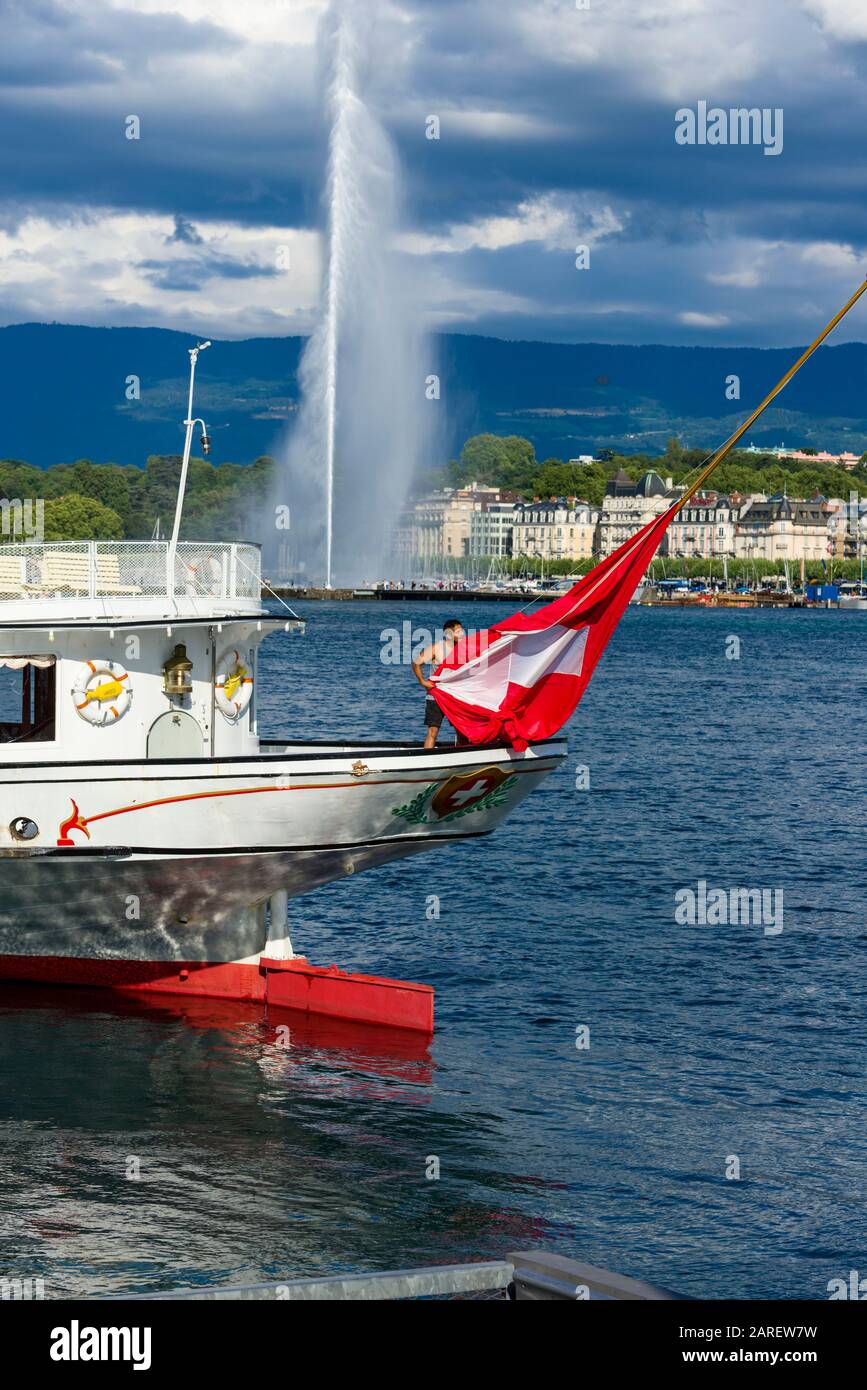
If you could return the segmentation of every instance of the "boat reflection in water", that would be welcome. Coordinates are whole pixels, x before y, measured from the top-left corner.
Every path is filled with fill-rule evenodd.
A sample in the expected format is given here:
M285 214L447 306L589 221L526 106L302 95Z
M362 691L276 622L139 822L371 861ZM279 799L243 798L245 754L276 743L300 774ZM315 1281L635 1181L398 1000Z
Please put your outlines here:
M420 1037L218 1001L119 995L108 991L20 986L0 987L0 1067L3 1073L4 1165L2 1216L5 1271L44 1280L46 1299L152 1291L194 1285L232 1284L349 1268L382 1269L499 1256L510 1239L532 1245L544 1237L538 1217L523 1211L523 1184L500 1169L498 1128L489 1115L466 1113L449 1091L434 1096L434 1065ZM442 1156L443 1182L429 1181L430 1155ZM44 1074L35 1086L33 1058L45 1056Z
M103 990L55 990L39 986L0 987L0 1062L4 1077L4 1270L44 1279L46 1298L171 1287L188 1282L223 1282L272 1270L323 1270L339 1262L373 1211L395 1209L424 1193L425 1122L432 1078L432 1062L419 1036L217 1001L119 995ZM33 1057L41 1051L47 1061L42 1085L32 1086ZM367 1196L361 1202L355 1188L363 1174Z
M424 1096L415 1090L400 1091L395 1082L410 1088L429 1086L434 1074L428 1039L417 1031L361 1023L282 1008L266 1008L240 1001L143 993L135 994L80 988L57 991L42 985L0 984L0 1013L9 1008L24 1011L57 1010L64 1020L77 1015L84 1021L107 1017L114 1023L153 1025L160 1037L163 1025L179 1024L191 1031L190 1054L196 1056L200 1034L220 1035L210 1040L236 1054L236 1059L253 1060L265 1075L303 1086L305 1082L305 1069L322 1059L337 1078L343 1074L351 1091L358 1083L365 1095L423 1104ZM385 1084L376 1089L377 1077Z

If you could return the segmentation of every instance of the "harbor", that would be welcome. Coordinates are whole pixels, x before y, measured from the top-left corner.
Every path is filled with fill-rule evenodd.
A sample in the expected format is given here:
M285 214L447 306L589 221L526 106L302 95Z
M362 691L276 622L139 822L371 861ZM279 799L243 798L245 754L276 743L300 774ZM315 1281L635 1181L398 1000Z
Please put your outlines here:
M44 1278L47 1301L111 1296L502 1260L505 1251L541 1249L698 1298L826 1298L828 1281L847 1271L864 1178L859 1120L861 1033L855 1024L864 950L859 861L861 771L837 735L856 702L867 657L867 627L842 612L803 611L794 630L767 609L748 615L739 660L726 659L726 629L715 612L629 608L571 728L570 757L495 835L331 883L291 904L292 941L321 966L429 984L436 999L433 1037L219 999L15 985L0 987L0 1055L8 1110L4 1200L19 1215L5 1238L5 1273ZM423 706L408 665L382 666L380 605L298 603L305 637L261 644L259 714L264 737L327 739L350 721L360 736L421 743ZM774 939L755 926L681 926L674 920L675 894L686 882L766 884L769 865L785 894L785 931ZM405 611L415 627L439 627L453 608L425 603ZM701 714L672 746L672 712L700 703ZM506 613L480 603L463 611L469 628ZM811 856L792 854L792 826L809 827ZM742 1155L742 1181L726 1180L725 1157ZM824 1078L829 1037L834 1041L834 1078ZM823 690L823 720L812 718L816 690ZM817 802L836 808L832 820L814 816ZM807 782L796 775L806 755L814 772Z
M620 1374L715 1364L814 1364L828 1380L853 1362L859 1315L828 1305L866 1301L864 766L844 737L863 704L867 641L867 282L859 218L865 24L847 0L676 5L420 5L414 0L251 0L244 7L187 0L54 1L0 11L7 134L0 250L0 1303L25 1373L117 1370L225 1381L231 1345L266 1376L285 1371L281 1333L318 1304L330 1330L406 1305L494 1303L583 1303L581 1352Z
M728 589L713 588L683 580L657 583L644 583L633 601L637 606L652 606L748 608L810 608L867 611L867 585L854 581L838 583L814 583L803 589L757 584ZM263 598L274 596L290 601L300 600L325 602L378 601L393 603L517 603L528 604L545 602L568 592L568 585L544 587L490 588L457 587L443 583L442 587L420 588L411 584L390 586L383 585L360 589L314 589L280 587L263 591Z

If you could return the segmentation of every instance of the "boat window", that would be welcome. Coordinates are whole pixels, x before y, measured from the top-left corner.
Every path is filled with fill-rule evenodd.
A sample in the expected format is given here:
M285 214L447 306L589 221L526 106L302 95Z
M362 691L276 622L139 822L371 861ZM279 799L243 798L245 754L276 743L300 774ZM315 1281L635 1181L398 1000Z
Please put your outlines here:
M0 743L54 740L55 735L55 703L56 669L54 656L0 656Z

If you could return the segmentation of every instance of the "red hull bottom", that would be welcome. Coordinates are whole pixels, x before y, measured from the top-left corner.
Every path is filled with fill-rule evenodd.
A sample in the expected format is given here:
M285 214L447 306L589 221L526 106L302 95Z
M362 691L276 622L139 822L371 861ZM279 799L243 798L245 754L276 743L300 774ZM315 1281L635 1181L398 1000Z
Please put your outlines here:
M433 989L427 985L341 971L336 965L326 968L311 966L302 956L286 961L261 957L257 963L152 962L7 955L0 957L0 979L108 988L125 993L148 993L243 1001L358 1022L398 1028L433 1034Z

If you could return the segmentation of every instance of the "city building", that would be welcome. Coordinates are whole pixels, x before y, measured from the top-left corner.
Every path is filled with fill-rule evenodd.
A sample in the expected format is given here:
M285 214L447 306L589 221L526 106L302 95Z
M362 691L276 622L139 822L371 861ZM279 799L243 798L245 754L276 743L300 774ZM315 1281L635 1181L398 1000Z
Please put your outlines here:
M587 502L576 498L554 498L543 501L538 499L515 505L512 544L512 554L516 556L524 555L549 560L574 560L591 557L594 553L600 513Z
M764 499L750 499L738 519L735 535L735 556L747 559L816 561L828 558L834 552L830 526L835 510L823 498L797 499L778 493Z
M472 516L488 505L502 500L501 489L493 487L481 487L474 483L462 489L446 489L426 495L417 501L409 514L403 517L401 527L402 534L397 548L418 560L434 562L447 558L461 558L471 554L471 536ZM409 533L407 546L407 528Z
M860 559L867 551L867 498L861 499L857 491L851 491L848 501L840 498L830 498L824 503L828 514L829 552L836 559Z
M502 493L500 500L483 502L480 508L470 513L469 554L475 557L507 557L513 554L513 529L516 512L517 494Z
M668 530L668 554L675 557L692 558L710 558L735 555L735 536L737 520L747 500L739 494L724 496L713 491L697 493L675 517Z
M787 449L784 444L764 448L750 444L741 452L764 456L769 456L806 463L819 463L843 468L850 472L861 462L861 455L846 451L836 454L826 451L818 451L814 453L808 453L802 450Z
M664 479L653 470L649 470L635 483L622 468L607 483L599 524L599 552L602 557L609 555L622 543L667 508L682 489L674 489L671 477Z
M684 489L650 469L636 482L621 468L608 482L601 510L574 496L523 501L514 493L473 483L463 488L439 490L420 498L403 513L397 525L392 553L400 573L439 572L449 560L524 557L546 560L584 560L596 554L603 558L671 505ZM867 507L853 491L848 502L816 496L807 500L780 494L723 494L707 489L693 497L672 521L659 553L674 557L712 560L726 556L751 559L809 561L851 558L867 550Z

